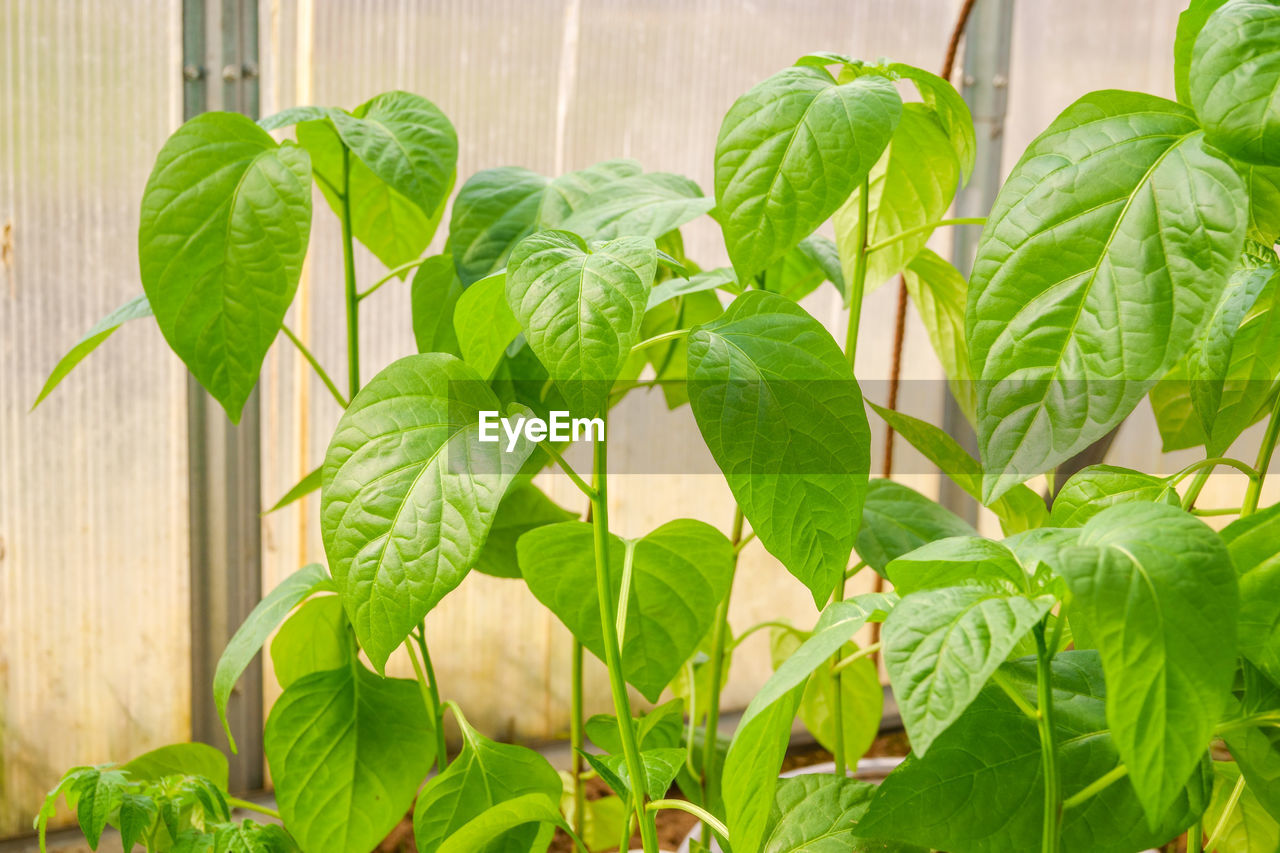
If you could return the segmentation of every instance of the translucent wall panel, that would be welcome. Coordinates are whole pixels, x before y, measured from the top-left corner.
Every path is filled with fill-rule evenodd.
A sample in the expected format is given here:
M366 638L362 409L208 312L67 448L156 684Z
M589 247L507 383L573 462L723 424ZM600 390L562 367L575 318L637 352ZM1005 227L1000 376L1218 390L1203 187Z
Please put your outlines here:
M33 414L27 411L58 357L103 315L140 292L136 256L137 205L156 151L180 119L179 3L174 0L103 2L0 1L0 226L7 235L0 269L0 836L27 831L45 792L67 766L116 760L189 735L185 386L181 364L169 354L154 324L140 322L117 333Z
M551 175L613 157L634 157L648 169L682 172L711 192L713 149L721 118L737 96L806 52L824 49L874 59L887 56L937 69L958 3L947 0L849 0L734 2L651 0L475 0L431 3L280 0L264 3L265 110L310 101L351 106L387 88L406 88L436 101L456 124L460 140L459 181L481 168L515 163ZM519 583L471 575L427 621L443 690L463 703L472 719L496 735L536 739L566 732L569 636ZM269 359L264 407L264 498L270 503L319 462L338 413L337 406L305 374L293 352L278 347ZM728 529L733 506L718 474L644 475L632 472L610 484L612 524L623 535L638 535L671 518L693 515ZM306 329L322 361L341 374L344 357L341 264L336 221L319 200L309 275L294 322ZM732 622L740 629L766 616L811 623L816 613L808 593L757 546L751 546L739 571ZM315 498L266 520L267 582L272 584L307 560L321 558ZM366 373L411 350L407 287L389 287L368 303L363 322ZM657 399L636 398L614 416L640 436L690 448L692 470L709 470L687 409L671 415ZM869 297L858 373L870 379L887 376L895 289L886 286ZM728 703L741 706L770 671L766 641L762 635L743 647L734 664ZM726 262L717 227L704 220L687 229L687 250L707 266ZM939 372L920 328L911 327L906 375L937 377ZM845 318L832 291L815 298L810 307L842 337ZM614 470L644 471L643 450L619 446L613 451ZM608 691L601 667L587 670L591 707L608 708ZM548 489L567 506L579 508L582 497L562 478L548 477ZM360 258L361 281L369 282L382 273L375 260ZM916 413L936 417L938 397L929 396L930 410Z

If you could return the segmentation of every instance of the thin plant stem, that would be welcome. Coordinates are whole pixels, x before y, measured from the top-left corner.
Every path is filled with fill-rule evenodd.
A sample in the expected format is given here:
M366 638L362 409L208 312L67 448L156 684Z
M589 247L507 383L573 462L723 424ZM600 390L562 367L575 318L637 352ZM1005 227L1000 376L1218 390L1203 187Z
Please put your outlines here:
M775 620L767 620L754 624L732 639L729 643L729 651L734 650L753 634L765 629L774 628L800 635L807 633L787 623Z
M593 500L596 492L594 488L586 483L568 463L555 447L546 441L539 445L559 466L571 480L574 484L589 500Z
M720 783L720 771L717 746L723 673L723 661L729 628L728 610L737 567L737 555L743 542L744 516L741 507L735 504L735 509L731 535L731 541L735 548L735 559L726 594L717 607L714 618L711 650L708 707L702 758L702 776L707 802L713 802L718 798ZM713 827L704 820L703 843L710 843L709 833Z
M585 743L584 732L583 683L584 648L581 642L575 637L573 643L571 680L571 717L570 721L571 771L573 784L574 812L573 829L580 837L583 833L585 826L585 789L582 778L583 764L582 752Z
M346 311L348 342L348 369L349 399L353 400L360 389L359 314L359 296L355 269L350 194L350 150L344 146L342 161L343 180L341 230L343 245Z
M868 254L881 250L922 232L931 231L939 227L961 225L982 225L986 223L986 217L959 217L939 220L905 230L876 243L868 245L866 250Z
M1059 853L1063 804L1061 794L1061 780L1057 765L1057 756L1053 730L1054 720L1051 675L1051 654L1046 642L1046 626L1043 620L1034 629L1037 651L1037 689L1038 711L1037 720L1040 737L1042 769L1044 780L1044 816L1041 853Z
M383 286L403 273L416 268L427 262L431 258L421 258L397 266L388 271L389 272L364 291L358 294L357 299L362 301L372 295Z
M1127 765L1119 764L1111 770L1063 802L1063 810L1073 809L1097 795L1128 775Z
M1211 470L1219 466L1227 466L1235 468L1248 476L1251 480L1257 478L1257 471L1242 461L1227 457L1212 457L1195 462L1176 473L1166 478L1170 485L1176 485L1191 474L1207 469Z
M430 710L435 718L437 742L437 770L443 772L447 766L447 746L443 729L444 709L440 697L437 680L426 640L426 628L424 621L415 632L415 637L421 657L430 703Z
M745 547L751 543L756 537L756 533L752 531L748 533L739 541L734 545L735 553L740 554Z
M1221 816L1205 845L1205 849L1213 851L1221 837L1225 832L1230 817L1237 807L1245 789L1246 779L1242 774L1237 781L1226 803Z
M1196 473L1186 493L1182 499L1182 508L1187 511L1192 511L1196 502L1208 481L1213 471L1213 466L1206 466L1199 469Z
M832 712L834 724L834 748L835 774L839 779L846 775L847 761L844 725L843 674L842 649L837 649L832 659ZM832 597L833 602L840 602L844 600L845 590L845 576L842 571Z
M646 777L637 742L626 684L622 674L621 648L613 610L611 590L613 586L609 562L609 541L607 483L607 442L602 440L593 445L595 490L592 499L592 522L593 526L597 592L611 692L629 778L633 780L633 801L645 853L658 853L656 829L652 815L644 809L643 781Z
M1025 716L1038 723L1039 719L1039 712L1021 694L1001 671L997 670L992 674L992 681L1001 688Z
M1202 850L1202 837L1203 831L1201 822L1198 819L1189 829L1187 835L1187 850L1190 853Z
M705 826L709 826L719 835L727 841L729 840L728 830L725 825L706 810L686 800L672 799L662 799L650 802L646 808L650 811L656 811L664 809L683 811L699 818Z
M842 658L839 662L832 665L831 673L838 673L864 658L874 656L880 652L882 647L882 643L874 643L862 648L847 657Z
M346 398L341 394L336 385L314 355L287 325L282 324L282 330L314 370L319 378L341 407L345 409L349 404Z
M227 795L226 800L230 807L253 812L274 818L278 820L282 820L281 814L278 810L246 800Z
M1260 497L1261 491L1280 433L1280 395L1278 393L1255 465L1256 476L1251 482L1242 505L1241 516L1249 515L1256 511Z
M689 688L688 709L688 719L686 736L685 767L700 788L704 784L702 776L694 764L694 741L697 719L697 709L698 697L696 679L696 671L691 660L685 662L685 676L688 681Z
M686 336L690 333L691 329L677 329L659 334L638 343L631 348L631 352L633 353L664 342L681 338Z

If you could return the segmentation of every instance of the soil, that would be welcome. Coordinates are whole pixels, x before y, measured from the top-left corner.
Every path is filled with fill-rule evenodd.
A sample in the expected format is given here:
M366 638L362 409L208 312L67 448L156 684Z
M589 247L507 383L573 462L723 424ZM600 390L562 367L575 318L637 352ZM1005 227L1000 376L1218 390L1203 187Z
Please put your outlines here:
M664 810L657 815L657 826L660 848L675 851L698 822L696 817L680 811ZM378 847L375 853L418 853L413 839L412 816L411 811ZM783 771L830 762L834 757L816 744L792 747L783 763ZM878 737L868 752L867 757L902 756L907 754L908 746L904 732L889 732ZM573 844L566 834L558 830L548 853L574 853ZM607 796L611 792L599 777L587 781L586 795L589 800ZM639 849L641 842L638 832L632 839L632 847ZM674 786L668 796L675 798L681 796Z

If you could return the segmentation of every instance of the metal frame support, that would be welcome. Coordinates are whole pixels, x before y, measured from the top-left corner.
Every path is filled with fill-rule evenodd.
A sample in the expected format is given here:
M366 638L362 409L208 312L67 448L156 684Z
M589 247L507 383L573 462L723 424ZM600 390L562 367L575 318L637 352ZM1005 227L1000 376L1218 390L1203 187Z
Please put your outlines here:
M977 151L974 172L968 185L957 193L954 216L961 217L987 216L1001 187L1004 128L1007 106L1014 0L978 0L967 26L964 45L962 94L972 113L976 129ZM943 428L968 450L976 455L976 441L973 431L953 395L947 390L945 394ZM980 226L960 226L956 229L951 261L967 278L971 271L981 230ZM977 503L948 478L943 477L940 503L972 522L976 522L978 513Z
M239 427L232 425L219 405L191 378L188 382L191 661L191 737L227 749L226 737L215 710L212 692L213 674L225 644L260 599L262 586L260 509L260 408L256 390L245 406ZM259 108L257 0L183 0L183 44L184 116L188 119L209 109L236 110L256 119ZM262 747L263 703L262 665L256 661L245 673L229 700L228 715L240 753L230 756L230 789L235 792L261 791L265 784Z

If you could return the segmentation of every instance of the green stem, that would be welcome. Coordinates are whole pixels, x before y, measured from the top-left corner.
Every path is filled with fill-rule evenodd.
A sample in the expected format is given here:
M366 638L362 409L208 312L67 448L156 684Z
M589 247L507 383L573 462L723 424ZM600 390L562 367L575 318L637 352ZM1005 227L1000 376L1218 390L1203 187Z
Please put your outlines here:
M706 810L686 800L670 799L663 799L650 802L646 809L650 811L656 811L664 809L683 811L697 817L727 842L729 838L728 830L725 825Z
M1060 830L1063 804L1061 794L1061 780L1057 766L1057 758L1053 730L1053 704L1050 663L1052 658L1046 642L1046 624L1042 621L1034 629L1037 651L1037 688L1038 710L1037 721L1039 729L1044 787L1044 817L1041 853L1058 853L1060 846Z
M632 354L633 353L664 342L681 338L686 336L690 333L691 329L677 329L659 334L634 345L631 349Z
M725 596L717 606L713 624L710 667L710 691L702 757L702 776L706 794L705 803L718 801L721 780L717 748L723 668L723 661L729 628L728 611L737 564L736 556L743 539L744 517L741 507L735 504L731 541L735 547L735 558L734 567ZM710 824L704 821L703 842L709 844Z
M1205 845L1206 850L1213 851L1226 829L1230 817L1236 808L1243 794L1247 779L1242 775L1236 783L1226 803L1221 816L1218 822Z
M353 401L360 388L359 349L359 296L356 278L350 196L350 150L343 146L342 168L343 180L341 230L343 245L346 312L348 340L348 371L349 397Z
M882 648L882 643L877 642L861 648L856 652L847 657L840 659L838 663L833 663L831 673L839 673L863 658L876 655Z
M859 192L859 216L856 235L854 263L849 294L849 313L845 349L847 358L851 367L855 366L858 333L867 272L868 252L867 240L869 213L869 181L864 179Z
M1074 809L1128 775L1128 769L1126 765L1120 764L1063 802L1063 810Z
M761 630L772 628L786 631L803 636L806 632L787 623L775 620L767 620L754 624L732 639L729 645L730 651L734 650L753 634Z
M1182 500L1182 508L1187 511L1192 511L1196 502L1212 473L1213 466L1207 466L1198 470Z
M586 483L568 463L555 447L548 442L543 442L538 445L550 456L569 477L576 487L590 500L594 499L595 489Z
M346 409L349 403L340 392L334 382L318 361L314 355L287 325L282 324L282 331L293 343L303 357L313 368L322 382L342 408Z
M1261 491L1280 433L1280 394L1277 394L1266 432L1261 445L1255 466L1256 476L1251 482L1243 502L1241 516L1250 515L1257 510Z
M384 276L363 292L358 293L357 300L362 301L372 295L383 286L403 273L418 267L427 262L431 258L422 258L405 263L393 268Z
M1228 457L1211 457L1193 463L1165 479L1172 485L1176 485L1189 475L1206 469L1210 470L1218 466L1227 466L1237 469L1252 479L1257 477L1256 470L1240 460Z
M609 563L609 539L607 485L607 441L594 443L594 460L593 469L595 484L592 506L597 595L604 638L605 655L614 707L629 777L632 781L634 807L639 824L645 853L658 853L656 829L652 816L644 808L643 781L646 777L637 742L626 684L622 674L621 651L611 593L613 586Z
M867 254L875 252L920 233L933 230L939 227L959 225L982 225L986 223L986 217L962 217L958 218L944 219L908 229L867 247Z
M582 778L583 766L582 751L584 747L583 674L584 648L581 642L575 637L573 643L571 685L571 717L570 724L571 770L573 784L574 810L573 830L581 837L585 827L585 789Z
M1198 819L1190 828L1187 835L1187 851L1191 853L1202 850L1202 834L1203 832L1201 823Z
M837 649L832 659L832 713L834 725L834 750L835 774L837 778L843 778L846 774L847 762L844 724L844 709L842 683L843 679L842 649ZM842 602L845 594L845 576L842 571L832 597L833 602Z
M1031 720L1039 722L1039 713L1016 688L1003 672L996 670L992 676L993 683L1000 687L1019 709Z
M253 812L274 818L278 820L282 820L281 814L278 810L242 799L227 795L226 799L229 806L231 807Z
M437 770L442 773L447 767L447 746L443 729L444 709L440 699L437 681L426 640L426 629L424 621L415 634L425 674L425 679L430 702L430 711L435 719L437 742Z

